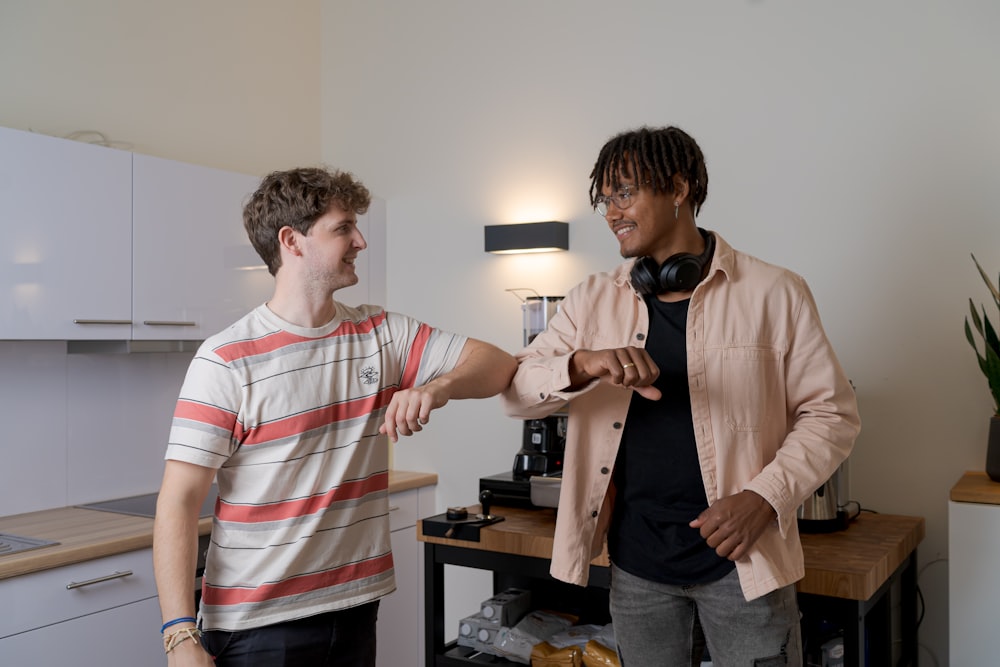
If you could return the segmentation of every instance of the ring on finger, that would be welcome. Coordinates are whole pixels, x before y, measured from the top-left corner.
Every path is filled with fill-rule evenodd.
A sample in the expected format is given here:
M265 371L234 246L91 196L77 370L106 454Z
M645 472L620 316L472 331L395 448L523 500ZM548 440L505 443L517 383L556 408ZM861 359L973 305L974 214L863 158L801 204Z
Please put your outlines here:
M630 362L622 365L622 369L624 370L630 367L634 367L636 364Z

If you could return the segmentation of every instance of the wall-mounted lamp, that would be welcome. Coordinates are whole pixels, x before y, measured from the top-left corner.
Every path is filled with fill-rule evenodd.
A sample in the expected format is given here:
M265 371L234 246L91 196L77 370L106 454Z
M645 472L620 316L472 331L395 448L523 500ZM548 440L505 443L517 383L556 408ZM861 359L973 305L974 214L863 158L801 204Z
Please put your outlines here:
M485 251L498 254L531 253L568 250L568 223L555 221L500 225L486 225L485 230Z

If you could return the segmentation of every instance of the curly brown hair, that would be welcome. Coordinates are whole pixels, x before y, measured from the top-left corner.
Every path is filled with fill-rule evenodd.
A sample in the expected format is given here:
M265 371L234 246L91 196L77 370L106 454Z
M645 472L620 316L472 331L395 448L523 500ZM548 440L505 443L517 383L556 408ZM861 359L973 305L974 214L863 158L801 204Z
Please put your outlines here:
M696 215L707 197L708 176L704 157L700 148L692 137L679 128L671 126L662 128L643 127L621 133L610 139L602 148L591 174L590 203L594 206L606 183L616 190L620 188L620 179L625 176L650 184L655 192L674 193L673 175L678 174L687 181L689 188L689 199Z
M317 220L335 207L361 215L367 211L371 198L368 189L349 172L318 167L307 167L273 172L266 176L243 208L244 226L252 245L267 267L271 275L275 275L281 265L278 236L279 230L286 226L306 235Z

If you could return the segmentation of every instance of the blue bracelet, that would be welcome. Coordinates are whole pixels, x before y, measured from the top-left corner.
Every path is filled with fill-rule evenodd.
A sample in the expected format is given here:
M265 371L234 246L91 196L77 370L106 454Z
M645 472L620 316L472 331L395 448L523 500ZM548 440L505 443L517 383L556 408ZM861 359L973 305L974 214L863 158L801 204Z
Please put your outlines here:
M180 617L169 621L163 624L161 628L161 635L168 628L177 624L185 622L189 622L196 623L197 619L193 617Z

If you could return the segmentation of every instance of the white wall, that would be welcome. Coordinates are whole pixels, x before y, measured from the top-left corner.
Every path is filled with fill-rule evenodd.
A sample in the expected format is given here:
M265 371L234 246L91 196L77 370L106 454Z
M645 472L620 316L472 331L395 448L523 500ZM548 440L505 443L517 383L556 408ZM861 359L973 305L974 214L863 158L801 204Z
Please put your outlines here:
M265 0L178 0L170 2L109 0L4 0L0 5L0 125L58 136L84 131L100 131L116 145L137 152L251 174L319 161L320 39L318 0L276 3Z
M966 469L983 469L991 400L961 328L969 297L984 303L988 296L968 256L973 250L994 276L1000 269L1000 92L996 84L1000 6L986 1L801 3L784 0L714 3L679 1L509 0L500 4L448 0L328 0L323 3L323 159L354 171L389 201L389 306L515 350L521 344L519 303L503 288L530 286L545 294L561 294L585 275L617 264L616 245L587 205L588 176L599 148L612 133L641 124L678 124L699 139L708 161L711 188L700 224L719 231L735 246L804 274L815 292L828 332L858 390L864 427L851 462L854 498L875 511L925 516L928 534L919 550L926 613L920 632L922 662L947 664L947 566L946 505L949 489ZM474 503L478 477L508 468L519 443L519 425L502 417L495 400L449 406L433 419L429 431L396 446L397 466L438 471L440 504ZM483 225L549 219L571 222L571 252L560 257L493 257L482 252Z

